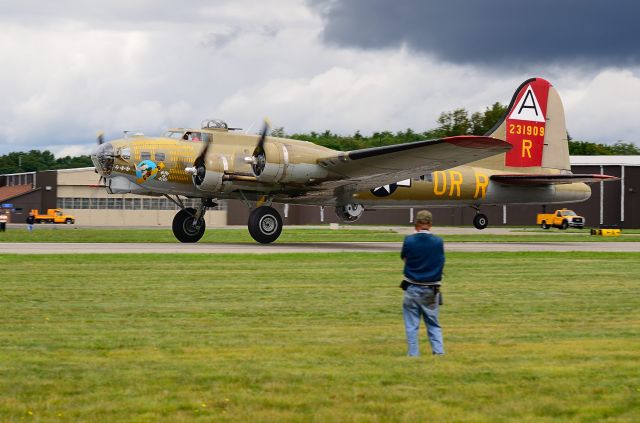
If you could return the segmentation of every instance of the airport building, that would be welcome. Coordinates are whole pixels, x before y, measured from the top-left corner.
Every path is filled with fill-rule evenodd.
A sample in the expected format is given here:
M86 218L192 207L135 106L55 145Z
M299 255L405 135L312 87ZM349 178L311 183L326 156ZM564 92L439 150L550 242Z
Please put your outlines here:
M99 175L91 168L83 168L0 175L0 202L5 211L10 211L10 222L23 223L30 210L37 209L42 212L55 208L62 208L66 214L74 216L77 224L85 226L146 226L171 227L173 218L179 209L175 204L166 198L125 194L108 194L104 188L99 186ZM206 215L207 227L226 226L227 222L226 201L218 202L218 207L209 210ZM184 205L193 206L197 201L185 198Z
M164 197L155 197L126 194L111 195L98 185L99 177L92 168L70 169L0 175L0 205L5 212L10 212L10 222L23 223L30 210L37 209L43 212L52 208L60 208L76 218L76 223L85 226L141 226L170 227L178 208L174 203ZM586 226L614 225L624 228L640 228L640 156L571 156L571 164L573 173L604 174L620 177L619 181L591 184L592 196L587 202L546 206L547 213L562 207L571 208L586 218ZM536 214L543 210L541 206L513 206L484 206L481 211L489 217L489 226L535 226ZM285 224L294 225L338 223L338 219L330 207L273 205L281 212ZM207 227L219 227L229 225L246 225L249 213L242 201L217 201L218 206L206 213ZM357 224L407 225L413 222L414 208L367 210ZM469 207L428 207L433 211L435 224L450 226L471 226L475 211ZM197 200L185 199L185 205L194 206Z

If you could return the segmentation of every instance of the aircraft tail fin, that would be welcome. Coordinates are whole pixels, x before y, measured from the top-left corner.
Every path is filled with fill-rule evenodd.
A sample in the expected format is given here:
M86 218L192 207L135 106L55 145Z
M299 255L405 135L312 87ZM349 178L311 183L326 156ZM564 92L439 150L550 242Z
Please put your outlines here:
M547 81L541 78L531 78L521 84L514 94L505 114L486 135L505 140L513 146L511 150L502 155L484 160L477 165L499 170L506 170L516 173L564 173L570 171L569 151L563 104L556 89Z

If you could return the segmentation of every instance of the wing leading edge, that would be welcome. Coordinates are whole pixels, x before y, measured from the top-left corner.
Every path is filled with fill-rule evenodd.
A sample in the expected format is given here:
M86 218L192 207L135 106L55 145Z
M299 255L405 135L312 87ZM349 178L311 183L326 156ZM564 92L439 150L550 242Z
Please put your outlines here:
M346 185L353 184L359 189L369 189L387 183L438 170L443 170L473 162L508 151L512 148L511 144L499 139L485 136L457 136L430 140L350 151L340 155L319 159L317 163L326 168L331 172L340 176L341 182L336 185Z

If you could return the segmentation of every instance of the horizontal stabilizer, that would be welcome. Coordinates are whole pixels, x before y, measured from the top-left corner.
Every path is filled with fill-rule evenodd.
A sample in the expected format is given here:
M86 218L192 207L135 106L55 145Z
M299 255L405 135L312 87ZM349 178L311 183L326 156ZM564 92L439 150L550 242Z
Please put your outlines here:
M505 174L501 175L493 175L489 178L496 182L508 185L548 185L559 184L582 183L591 183L609 181L619 180L620 178L614 176L599 174Z

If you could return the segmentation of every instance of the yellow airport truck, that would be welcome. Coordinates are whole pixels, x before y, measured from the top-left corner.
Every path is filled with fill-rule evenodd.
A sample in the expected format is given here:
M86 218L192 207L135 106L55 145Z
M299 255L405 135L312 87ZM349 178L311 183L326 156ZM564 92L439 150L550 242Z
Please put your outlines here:
M36 209L31 210L31 213L33 213L35 219L35 223L54 223L75 224L75 217L73 216L64 214L62 209L57 208L55 209L48 209L46 214L40 214L38 210Z
M571 227L583 229L585 222L585 218L576 214L574 211L567 209L560 209L552 213L538 213L536 221L543 229L548 229L551 227L556 227L563 230Z

